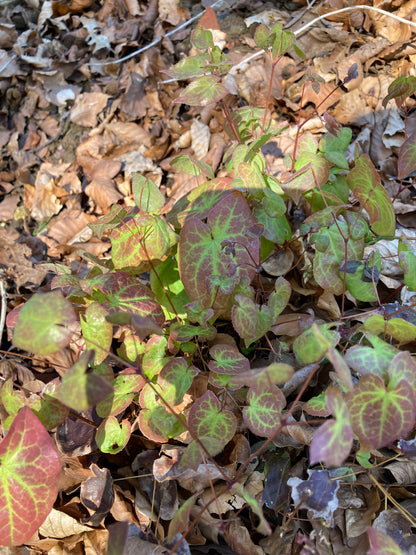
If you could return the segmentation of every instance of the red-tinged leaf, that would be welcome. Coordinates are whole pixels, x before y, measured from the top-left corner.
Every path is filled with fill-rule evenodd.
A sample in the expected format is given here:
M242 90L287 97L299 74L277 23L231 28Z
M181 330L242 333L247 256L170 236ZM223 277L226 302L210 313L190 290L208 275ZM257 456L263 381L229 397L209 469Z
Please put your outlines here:
M386 353L381 352L376 348L369 347L369 346L356 345L347 350L345 356L345 360L352 369L361 374L371 373L380 375L380 377L384 377L390 361L391 361L393 355L387 358L386 357Z
M367 532L370 544L370 548L367 553L370 555L402 555L403 552L396 542L388 535L372 527L368 527Z
M379 176L371 160L367 154L363 154L355 160L355 166L349 173L347 177L347 182L354 195L368 214L372 228L377 234L382 235L393 236L395 232L395 216L392 202L382 184Z
M72 367L66 371L62 379L62 383L60 388L56 395L57 399L70 408L77 411L81 412L95 405L113 393L113 389L109 383L101 376L93 373L86 373L88 365L91 363L94 355L94 351L86 351Z
M403 179L410 174L416 171L416 134L414 133L407 137L399 149L398 158L398 178Z
M401 351L392 360L388 368L389 381L388 384L389 388L395 387L402 379L406 380L413 391L416 391L416 363L409 351Z
M350 414L351 424L354 431L363 443L371 448L376 449L387 446L408 433L415 425L416 409L414 395L406 380L402 380L392 389L386 387L383 380L375 374L368 374L361 377L351 393L347 394L346 399Z
M267 305L258 305L246 295L239 294L235 298L237 304L232 307L232 319L233 327L237 332L245 341L245 345L248 346L265 335L270 329L273 324L273 317Z
M110 315L119 312L126 312L153 319L158 326L162 326L165 320L163 311L160 305L155 301L154 296L150 289L143 285L139 279L131 276L125 272L119 271L114 273L103 274L91 280L92 287L95 289L93 296L105 309Z
M123 219L123 223L113 230L110 237L112 248L112 260L116 269L133 269L138 273L149 270L152 266L149 260L156 262L162 261L177 241L177 236L163 218L156 214L143 214L136 216L129 216Z
M99 416L104 418L110 416L116 416L125 410L131 403L136 393L140 391L145 386L145 380L141 375L135 374L120 374L111 382L112 392L96 406L96 411Z
M87 308L85 312L85 316L80 318L82 332L85 340L86 349L92 349L95 351L94 364L97 365L104 361L110 351L113 335L113 325L106 320L107 312L103 306L96 302L92 302Z
M347 405L339 389L335 387L331 387L327 390L326 399L326 404L334 419L325 422L316 432L312 440L310 448L310 465L322 462L329 466L339 466L343 463L350 453L353 441L353 432L350 424L350 420Z
M224 344L219 344L214 346L210 350L210 355L215 359L209 362L209 369L213 372L221 374L238 374L246 371L250 369L250 364L248 359L243 355L239 351L236 347Z
M219 101L229 94L229 90L219 81L219 78L213 75L207 75L195 79L192 83L190 83L178 98L174 99L176 103L187 104L191 106L206 106Z
M191 42L194 47L200 50L205 50L209 48L214 48L214 43L212 33L209 29L205 29L201 26L197 26L193 31L191 35Z
M283 190L287 194L297 203L301 200L302 194L312 189L317 188L325 184L329 178L329 164L324 158L316 156L311 162L287 178L281 185Z
M231 179L227 177L213 179L201 184L179 200L174 206L167 216L168 221L176 228L182 227L186 218L196 217L202 220L208 217L210 210L224 200L229 194L236 189L230 186Z
M333 515L339 504L337 496L337 492L339 488L339 480L332 480L328 471L324 470L308 470L309 479L303 480L296 478L289 478L288 483L292 488L292 497L297 507L308 509L314 518L323 518L329 527L333 525Z
M382 103L384 108L386 108L388 102L392 99L394 99L398 108L399 108L405 103L406 99L416 92L416 77L412 76L406 76L402 75L397 78L389 85L388 90L388 95L384 98Z
M353 382L350 368L340 353L331 346L328 350L326 354L328 359L334 367L336 373L333 379L341 388L345 392L351 391L353 388Z
M270 437L278 430L281 425L281 412L286 404L286 400L282 392L276 386L272 386L267 389L250 388L247 397L248 406L243 409L243 418L250 430L256 435L262 437Z
M124 419L120 424L115 417L111 416L103 421L98 428L95 437L96 444L102 452L107 453L115 454L124 449L130 439L131 431L131 425L127 419Z
M231 388L243 387L244 385L260 389L266 389L271 386L286 383L294 375L294 370L290 365L282 363L273 363L268 366L264 367L250 369L233 376L229 379L229 384Z
M20 310L18 320L14 330L13 343L18 348L43 356L56 352L65 348L71 340L73 333L70 326L76 322L77 318L70 302L63 297L59 292L54 291L46 294L35 294L30 299Z
M143 409L140 411L138 421L141 432L148 438L159 443L163 443L181 434L185 429L182 421L169 412L162 406L156 406L150 409Z
M212 307L218 314L229 309L233 301L229 294L223 294L216 288L208 292L207 285L217 277L222 279L233 278L236 282L244 279L251 281L255 274L255 266L259 259L259 239L255 237L248 237L245 233L246 228L255 225L248 205L241 192L233 190L223 200L209 211L206 224L197 218L191 218L186 220L182 229L178 250L178 263L180 275L186 291L192 300L200 300L204 308ZM231 244L233 248L225 248Z
M211 438L216 439L219 445L225 446L234 436L237 426L235 415L228 411L222 411L219 400L212 391L207 391L205 394L198 398L192 406L189 413L188 422L189 429L192 435L199 438L205 436Z
M163 368L158 377L158 381L157 382L163 392L163 398L165 402L172 406L177 405L181 403L186 392L192 384L194 377L200 372L197 368L191 364L190 366L183 357L179 357L170 360Z
M238 174L242 181L249 194L253 195L256 198L263 198L264 194L265 185L265 181L261 172L257 164L255 163L243 162L238 165Z
M325 417L330 415L330 411L327 407L326 402L326 391L323 391L318 395L310 399L302 405L303 410L312 416L321 417Z
M58 492L58 479L61 467L58 453L49 435L38 419L29 408L24 407L15 418L6 437L0 442L0 546L20 545L28 540L40 526L51 510Z

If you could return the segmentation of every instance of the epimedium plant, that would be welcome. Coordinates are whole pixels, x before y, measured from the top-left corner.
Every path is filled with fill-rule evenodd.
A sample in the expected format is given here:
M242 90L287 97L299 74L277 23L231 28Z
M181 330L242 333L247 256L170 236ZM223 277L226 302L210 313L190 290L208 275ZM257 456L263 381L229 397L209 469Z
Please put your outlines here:
M341 322L325 323L317 319L290 344L282 342L273 362L251 369L249 355L264 343L270 350L279 317L285 311L293 293L291 282L277 272L262 280L267 261L293 245L301 262L307 250L313 252L311 264L303 265L303 279L340 298L342 316L346 294L360 302L380 303L377 288L382 262L378 251L364 259L364 247L395 234L395 218L392 204L368 155L357 153L351 170L345 154L353 136L351 130L340 126L325 114L326 132L320 140L299 130L287 171L278 177L269 175L261 147L283 131L272 122L268 109L271 87L266 107L243 107L231 113L225 101L229 91L222 78L232 64L215 43L210 32L197 27L190 40L199 53L183 59L167 72L174 79L191 81L176 101L197 107L217 102L222 106L233 143L226 154L226 176L216 177L211 166L186 154L173 159L171 166L206 180L165 212L165 199L151 179L134 174L131 188L136 206L131 210L118 205L90 226L99 238L109 233L112 257L103 261L85 253L93 268L83 279L61 264L48 265L55 274L49 294L37 294L7 317L16 347L45 357L77 341L81 354L71 367L37 396L14 390L11 379L3 385L0 396L7 415L8 434L0 445L1 545L23 543L37 529L52 507L58 485L45 474L57 476L58 455L47 432L61 424L71 410L80 413L94 406L101 421L94 438L100 451L114 455L124 449L136 426L146 438L159 443L178 441L187 445L180 464L193 469L208 457L214 462L241 426L265 441L263 451L288 424L296 404L310 420L320 419L310 446L310 464L322 463L328 467L341 467L353 455L364 466L370 466L379 449L406 438L416 424L416 362L400 346L416 339L416 326L400 317L385 318L381 312L372 315L351 333ZM289 49L302 56L292 34L277 24L272 29L259 25L254 41L271 58L272 70ZM329 470L311 471L308 480L292 483L294 499L300 507L311 508L304 500L303 489L314 490L330 482ZM416 257L409 244L401 240L398 255L404 271L404 283L415 290ZM401 107L416 89L414 78L401 77L391 85L385 103L392 99ZM313 369L289 408L281 387L308 364ZM399 179L413 172L416 149L413 137L407 137L399 153ZM323 364L331 367L329 384L323 384L321 393L301 404L301 396ZM260 519L262 534L271 531L257 500L223 473L227 485L236 488ZM288 206L309 205L308 216L297 231L291 229ZM203 372L208 378L208 385L200 396L195 395L195 385ZM186 531L182 510L170 525L175 532ZM28 506L38 505L30 530L26 528ZM36 454L31 429L44 439ZM134 405L135 423L123 415ZM370 542L381 541L380 536L370 531ZM325 508L317 515L331 519ZM19 476L18 486L11 474Z

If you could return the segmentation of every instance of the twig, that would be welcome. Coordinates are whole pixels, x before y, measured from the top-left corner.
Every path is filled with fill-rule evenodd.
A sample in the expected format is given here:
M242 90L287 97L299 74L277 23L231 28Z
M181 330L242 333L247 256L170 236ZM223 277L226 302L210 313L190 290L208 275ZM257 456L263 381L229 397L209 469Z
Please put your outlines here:
M149 44L119 59L106 62L91 62L87 65L94 66L103 66L121 63L130 59L146 51L152 47L160 43L164 38L169 37L186 27L193 22L198 19L204 14L206 10L204 10L188 20L171 31L160 37ZM212 8L226 0L216 0L210 7Z
M0 294L1 300L0 321L0 342L1 344L3 334L6 317L7 303L7 299L3 281L4 280L0 279Z

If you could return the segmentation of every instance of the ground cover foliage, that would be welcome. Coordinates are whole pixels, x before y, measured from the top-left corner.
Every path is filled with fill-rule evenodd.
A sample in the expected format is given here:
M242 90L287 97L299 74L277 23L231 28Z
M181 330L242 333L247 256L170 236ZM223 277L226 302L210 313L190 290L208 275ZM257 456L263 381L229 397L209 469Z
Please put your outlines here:
M205 4L165 1L31 2L3 4L0 23L1 146L0 207L1 321L6 317L1 360L0 543L8 553L267 553L412 553L416 551L414 504L416 397L415 225L414 172L416 153L413 2L378 2L330 15L345 2L270 5L260 1Z

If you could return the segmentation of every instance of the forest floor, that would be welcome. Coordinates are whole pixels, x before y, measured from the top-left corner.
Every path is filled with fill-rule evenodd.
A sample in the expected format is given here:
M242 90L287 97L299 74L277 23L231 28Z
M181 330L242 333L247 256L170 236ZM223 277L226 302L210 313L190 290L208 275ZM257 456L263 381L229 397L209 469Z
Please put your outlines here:
M191 108L174 102L184 86L163 72L190 53L190 34L198 22L213 31L234 64L227 77L229 111L245 105L265 107L271 67L267 56L252 56L257 50L252 36L258 23L280 23L295 33L322 14L354 4L345 0L291 1L225 0L208 9L208 0L27 0L1 3L0 12L0 240L0 277L10 312L37 292L49 292L53 275L43 262L63 263L82 276L90 269L84 253L105 258L111 246L107 236L95 237L90 226L116 203L133 207L132 174L139 173L151 178L166 198L168 207L203 181L202 176L192 177L171 166L172 157L187 153L210 164L217 176L224 172L224 160L230 140L224 127L225 116L216 104ZM382 104L390 83L400 75L415 75L415 27L371 10L358 9L329 16L298 33L297 39L307 58L300 62L285 54L277 66L272 83L271 105L272 117L285 131L262 148L270 174L277 175L285 169L284 157L292 152L299 123L308 120L303 129L319 138L325 130L325 111L341 125L353 128L350 160L357 146L370 156L395 207L397 225L416 237L416 207L413 183L397 183L397 153L406 133L416 132L414 100L409 100L405 131L404 116L392 102L386 110ZM135 553L168 553L151 542L163 543L163 523L152 521L153 463L158 446L146 439L114 458L94 455L91 437L69 430L60 439L66 468L57 509L30 545L9 553L105 553L109 523L127 521L147 531ZM363 481L361 490L339 501L335 530L326 541L318 518L302 521L294 514L268 538L257 534L242 505L225 495L219 497L216 512L187 538L192 553L250 554L305 553L367 553L368 545L361 540L367 526L371 526L386 497L372 481ZM147 469L151 476L140 481L134 479L114 482L115 502L95 528L88 525L88 510L79 496L79 484L94 473L91 464L120 468L117 479ZM0 376L13 378L19 385L46 383L57 376L54 365L60 366L62 372L72 364L65 351L52 358L25 358L13 352L6 328L3 334ZM408 500L407 510L415 512L416 463L393 463L384 467L384 485ZM416 0L369 0L366 4L375 6L416 23ZM328 319L339 317L339 308L334 296L329 296L316 307L312 302L308 309L322 311ZM291 439L299 468L305 463L309 439L300 433ZM249 467L252 494L261 498L264 474ZM188 496L209 487L202 474L193 478L192 485L181 483ZM400 269L393 268L384 277L386 287L393 289L400 284ZM355 63L357 74L344 87L337 86ZM407 553L416 553L416 536L410 536ZM309 77L318 75L320 87ZM177 503L166 494L165 503ZM291 216L305 218L301 210ZM223 519L219 533L218 518Z

